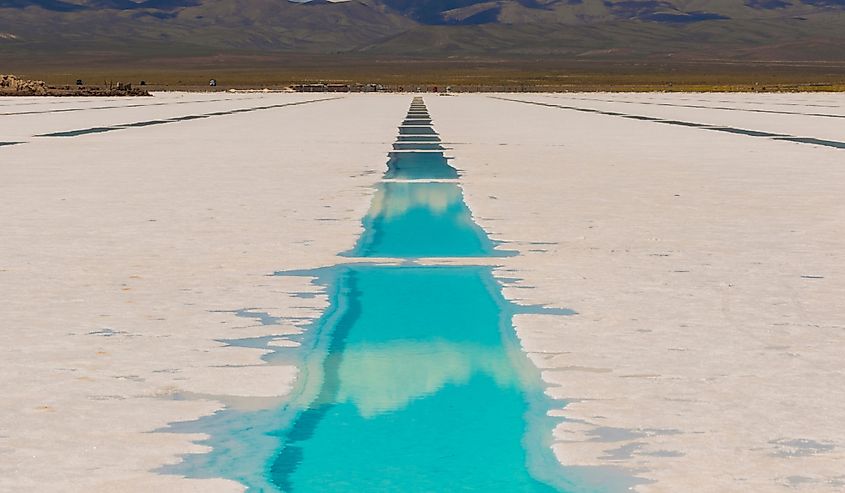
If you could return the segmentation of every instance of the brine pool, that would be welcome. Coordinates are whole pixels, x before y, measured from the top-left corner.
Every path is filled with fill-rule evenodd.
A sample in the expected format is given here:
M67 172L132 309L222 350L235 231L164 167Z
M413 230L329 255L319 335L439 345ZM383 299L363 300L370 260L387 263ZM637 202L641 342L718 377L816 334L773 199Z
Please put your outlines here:
M389 155L388 170L363 221L365 231L348 257L384 257L384 263L350 263L309 271L276 273L311 277L329 293L330 307L299 340L300 348L275 350L266 359L294 359L301 369L296 392L281 406L253 411L225 410L199 421L174 425L171 431L208 433L212 453L187 456L185 462L163 471L195 477L223 477L239 481L253 491L365 493L370 492L604 492L625 490L625 480L592 470L561 467L550 449L554 419L546 415L551 407L538 372L520 348L510 319L518 311L568 316L572 311L516 306L505 300L490 265L422 265L407 259L509 256L473 220L456 180L458 173L441 153L394 152ZM415 99L410 112L415 119L431 120L421 99ZM270 339L226 341L234 345L266 347ZM420 134L436 136L433 126Z

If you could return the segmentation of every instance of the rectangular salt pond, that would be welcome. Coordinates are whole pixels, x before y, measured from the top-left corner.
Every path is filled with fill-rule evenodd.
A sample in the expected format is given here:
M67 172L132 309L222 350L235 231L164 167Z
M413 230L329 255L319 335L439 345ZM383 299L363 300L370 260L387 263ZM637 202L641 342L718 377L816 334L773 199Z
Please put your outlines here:
M422 142L424 141L429 142L440 142L440 138L435 135L401 135L397 137L397 142L411 141Z
M445 156L441 153L391 153L390 158L387 163L388 169L384 177L388 179L423 180L430 179L458 179L458 173L456 169L450 166Z
M370 210L363 220L365 230L349 256L414 258L425 257L465 257L505 255L495 249L495 245L481 228L473 222L470 212L464 201L461 189L454 183L424 182L386 182L378 185Z
M273 483L286 492L341 492L392 491L399 492L470 491L545 492L562 491L535 478L545 475L553 479L559 470L547 442L552 424L544 415L543 394L539 376L518 346L512 329L500 307L502 301L488 267L358 267L348 269L339 278L344 299L325 330L331 339L319 376L322 380L318 394L284 434L283 447L270 468ZM529 464L529 454L523 446L528 429L526 417L540 425L531 439L535 456ZM528 466L536 470L533 477Z
M443 150L444 148L437 142L397 142L393 144L393 148L397 150Z
M432 127L428 126L403 126L399 128L400 135L435 135L437 134Z

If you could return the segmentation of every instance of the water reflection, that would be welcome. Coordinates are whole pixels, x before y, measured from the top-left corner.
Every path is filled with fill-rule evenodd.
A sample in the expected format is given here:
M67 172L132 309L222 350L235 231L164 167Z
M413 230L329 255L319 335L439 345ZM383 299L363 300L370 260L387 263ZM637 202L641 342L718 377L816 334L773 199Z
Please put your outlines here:
M400 126L399 131L400 135L435 135L437 134L432 127L428 126Z
M466 385L476 373L490 376L500 388L517 385L510 364L503 356L501 348L490 348L474 344L459 344L442 341L423 343L410 341L368 345L346 349L340 371L339 379L341 383L336 402L353 404L362 417L369 418L379 414L401 410L412 400L430 395L447 385Z
M324 335L331 338L320 375L308 375L322 383L319 395L299 414L283 438L285 443L271 468L271 479L281 490L294 492L431 491L496 491L547 492L561 491L538 480L529 472L540 463L523 448L527 412L536 420L547 420L537 384L537 373L519 349L488 267L357 267L352 268L338 280L347 285L347 297L334 325L324 327ZM548 448L537 448L534 453L552 455Z
M436 257L441 256L456 257L496 255L493 243L482 229L473 222L470 212L463 200L461 189L453 183L413 182L387 182L379 184L370 210L363 220L364 230L352 256L375 257Z
M429 142L440 142L440 138L435 135L401 135L397 137L397 142L409 141L422 142L424 141Z
M392 145L395 150L424 150L428 151L435 150L443 150L444 148L437 142L397 142Z
M385 175L385 178L392 179L405 179L409 180L418 179L454 179L458 178L458 173L456 169L450 166L445 156L441 153L392 153L388 162L388 170Z

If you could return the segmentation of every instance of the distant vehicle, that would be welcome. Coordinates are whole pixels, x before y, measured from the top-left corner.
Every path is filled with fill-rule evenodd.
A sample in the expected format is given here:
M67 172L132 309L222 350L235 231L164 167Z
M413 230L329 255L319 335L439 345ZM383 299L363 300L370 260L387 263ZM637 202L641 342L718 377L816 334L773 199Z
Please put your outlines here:
M145 80L141 80L139 85L144 86L146 85L146 81Z
M77 79L76 81L76 85L78 86L82 86L84 83L82 79Z
M217 85L217 83L216 79L211 79L209 82L209 86L214 87L218 86Z

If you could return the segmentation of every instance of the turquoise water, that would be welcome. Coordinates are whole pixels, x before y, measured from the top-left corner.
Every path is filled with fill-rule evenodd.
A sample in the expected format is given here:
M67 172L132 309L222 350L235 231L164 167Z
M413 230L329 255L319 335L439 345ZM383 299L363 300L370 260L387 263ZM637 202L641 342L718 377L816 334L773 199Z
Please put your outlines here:
M544 313L569 316L573 311L513 306L503 298L490 266L431 267L351 264L315 270L276 274L313 277L330 295L330 308L299 338L301 349L280 349L264 358L271 362L297 365L301 370L297 388L284 405L253 411L225 410L195 422L176 425L171 431L208 434L212 453L189 456L184 463L162 471L197 477L223 477L239 481L253 492L447 492L456 491L606 493L624 490L625 483L612 476L597 476L578 469L561 467L549 448L554 419L545 415L552 403L544 394L538 372L521 351L510 321L514 313ZM265 348L273 336L230 342L238 346ZM260 311L243 313L261 319Z
M514 313L574 314L571 310L517 306L506 302L490 265L421 266L407 260L422 257L462 258L503 255L480 227L474 223L456 181L425 181L457 177L457 173L440 153L392 153L385 177L406 179L379 183L358 244L348 256L405 259L403 264L344 264L310 271L275 273L310 277L329 294L329 309L296 340L302 344L298 349L275 349L264 358L271 364L295 364L300 370L296 389L283 404L250 411L228 409L194 422L174 425L173 431L209 434L212 453L188 457L184 463L163 470L195 477L226 477L240 482L254 492L331 493L385 492L414 493L454 492L601 493L627 490L631 482L610 472L561 467L549 447L555 420L546 415L553 403L545 396L539 373L521 350L511 322ZM256 310L242 309L233 312L271 326L281 320ZM236 346L269 349L270 336L224 342Z
M536 372L521 352L508 322L502 315L497 287L488 267L433 267L355 266L341 276L344 310L336 315L321 372L322 385L318 394L287 431L284 445L270 468L273 483L286 492L339 492L388 491L403 492L492 491L551 492L559 490L533 477L528 468L528 457L522 441L527 432L525 417L542 391Z
M495 245L481 228L473 222L470 212L464 201L460 187L454 183L426 182L384 182L379 184L369 212L363 220L364 230L356 246L348 255L360 257L397 257L401 258L499 256L508 254L495 250Z
M439 143L435 142L424 142L417 141L413 142L397 142L393 144L393 148L397 150L441 150L445 149Z
M415 180L434 179L458 179L458 173L456 169L450 166L445 156L441 153L392 153L387 164L388 168L384 178L395 179Z
M397 137L397 143L406 141L423 142L425 141L430 142L439 142L440 138L435 135L401 135Z
M400 135L436 135L436 133L432 127L428 126L403 126L399 128Z
M423 126L430 125L432 121L426 118L414 118L410 119L407 119L402 122L402 126Z

